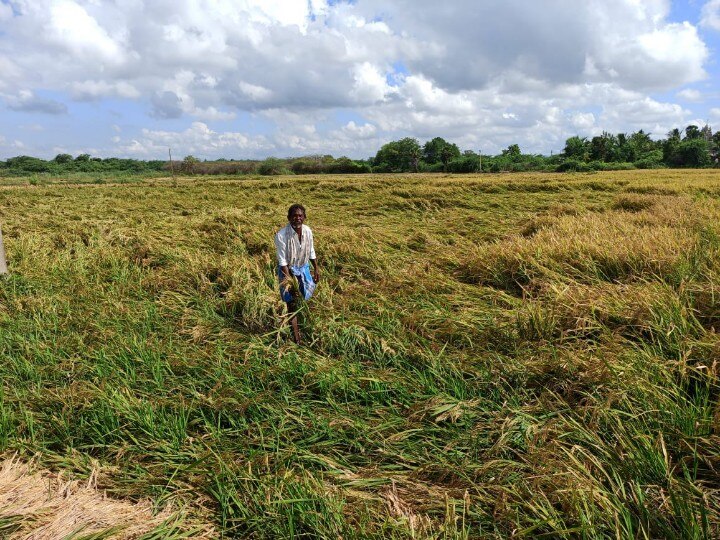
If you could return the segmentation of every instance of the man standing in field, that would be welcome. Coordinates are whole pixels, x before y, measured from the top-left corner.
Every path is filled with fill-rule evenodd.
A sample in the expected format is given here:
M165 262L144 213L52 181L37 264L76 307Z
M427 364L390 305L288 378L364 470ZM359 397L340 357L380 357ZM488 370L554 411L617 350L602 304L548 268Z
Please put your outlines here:
M314 247L312 230L304 224L306 217L305 208L299 204L293 204L288 211L288 224L274 235L278 261L278 272L282 299L286 302L295 343L300 344L301 340L297 315L300 297L307 301L311 297L319 280L319 271ZM311 276L309 263L312 263L313 271Z

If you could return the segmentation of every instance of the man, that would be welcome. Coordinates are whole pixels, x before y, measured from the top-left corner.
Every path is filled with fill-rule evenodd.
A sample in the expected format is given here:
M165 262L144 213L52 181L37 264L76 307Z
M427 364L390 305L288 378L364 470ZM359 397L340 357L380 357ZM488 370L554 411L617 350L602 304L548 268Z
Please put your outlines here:
M295 343L300 344L301 340L297 316L299 306L297 301L301 295L306 300L310 299L319 280L319 270L313 242L313 235L311 229L304 224L306 217L305 208L299 204L293 204L288 211L288 224L275 235L275 243L278 261L278 272L282 299L286 302ZM312 263L313 271L311 275L308 263Z

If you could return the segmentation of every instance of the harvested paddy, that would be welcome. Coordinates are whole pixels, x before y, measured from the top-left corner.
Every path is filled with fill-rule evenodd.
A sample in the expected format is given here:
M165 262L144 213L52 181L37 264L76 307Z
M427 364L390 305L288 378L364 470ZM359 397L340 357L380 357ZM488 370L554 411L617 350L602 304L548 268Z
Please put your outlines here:
M240 538L535 538L702 538L720 535L720 406L718 400L720 301L720 172L672 170L586 174L416 175L142 179L15 182L0 190L0 212L11 274L0 282L0 450L81 482L89 479L108 496L134 504L145 500L160 517L173 511L172 533L147 538L192 537L195 531ZM323 278L306 321L307 346L291 345L287 330L277 331L283 308L277 290L272 239L292 202L303 202L315 235ZM0 531L24 521L0 514ZM124 537L110 527L104 537Z

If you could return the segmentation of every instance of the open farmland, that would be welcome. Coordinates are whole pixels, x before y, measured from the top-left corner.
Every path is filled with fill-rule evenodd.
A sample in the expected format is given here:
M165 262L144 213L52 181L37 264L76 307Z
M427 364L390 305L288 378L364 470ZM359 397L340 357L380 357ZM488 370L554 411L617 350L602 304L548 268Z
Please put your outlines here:
M720 352L720 172L674 170L565 175L351 176L153 180L95 184L17 180L0 190L0 212L11 274L0 285L0 451L38 459L41 466L83 478L91 475L112 496L184 509L183 525L238 538L479 538L530 537L702 538L720 535L720 414L718 384ZM306 204L323 274L306 326L306 346L296 347L277 327L283 307L277 294L272 237L293 201ZM0 530L24 526L21 518L2 517Z

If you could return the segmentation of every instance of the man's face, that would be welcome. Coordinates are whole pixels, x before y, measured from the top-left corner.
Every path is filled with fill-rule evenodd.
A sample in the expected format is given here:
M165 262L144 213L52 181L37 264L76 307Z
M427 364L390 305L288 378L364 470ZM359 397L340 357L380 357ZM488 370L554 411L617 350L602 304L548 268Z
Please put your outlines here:
M305 214L302 210L296 209L289 215L289 220L293 228L299 228L303 225L305 218Z

